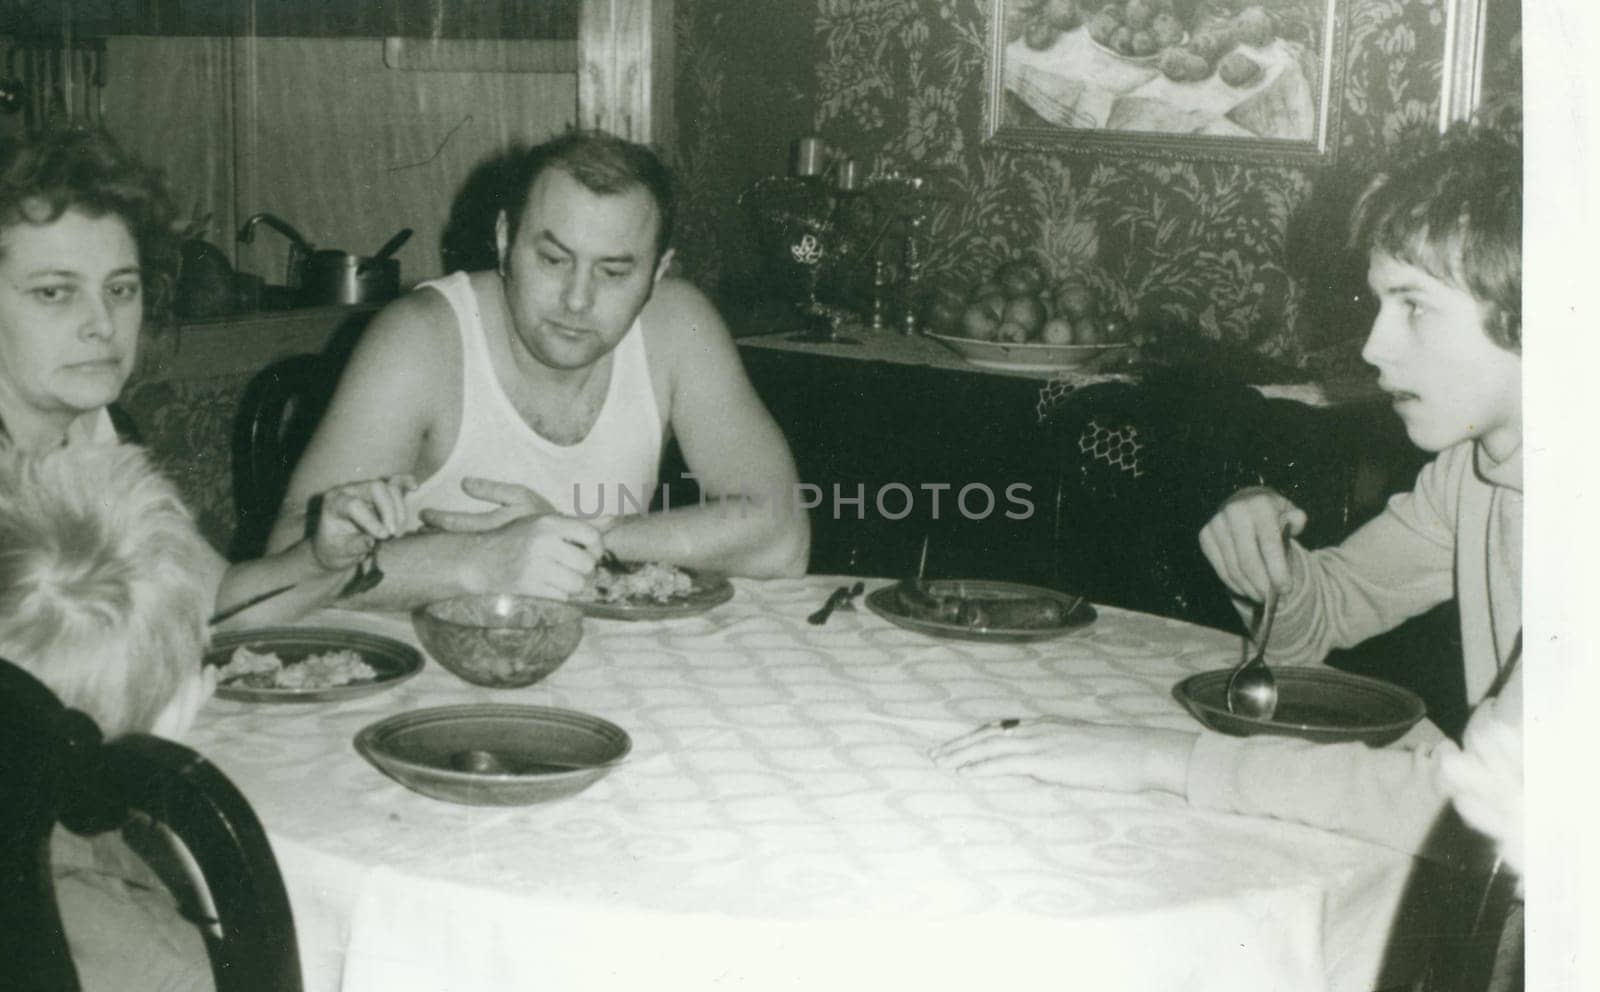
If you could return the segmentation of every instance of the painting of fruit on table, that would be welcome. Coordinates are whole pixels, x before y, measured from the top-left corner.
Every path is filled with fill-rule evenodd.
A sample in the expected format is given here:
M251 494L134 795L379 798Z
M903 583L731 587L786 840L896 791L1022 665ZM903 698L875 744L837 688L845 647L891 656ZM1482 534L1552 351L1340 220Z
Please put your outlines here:
M1123 145L1134 151L1172 151L1200 156L1320 159L1332 154L1336 25L1338 0L994 0L987 130L991 139Z

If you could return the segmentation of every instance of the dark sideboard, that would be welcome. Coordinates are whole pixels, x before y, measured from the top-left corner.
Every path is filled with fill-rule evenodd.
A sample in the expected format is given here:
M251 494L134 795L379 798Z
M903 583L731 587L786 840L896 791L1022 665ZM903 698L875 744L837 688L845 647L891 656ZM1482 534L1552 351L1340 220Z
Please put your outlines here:
M753 383L789 440L809 499L815 499L811 572L900 577L916 569L924 539L930 545L925 576L1003 579L1052 586L1101 602L1239 631L1239 615L1197 545L1199 529L1228 495L1245 485L1268 484L1292 497L1312 518L1302 541L1312 548L1335 543L1381 510L1389 494L1409 488L1427 456L1413 447L1387 403L1371 388L1259 387L1197 368L1109 374L999 371L971 366L930 340L857 334L855 345L802 342L778 335L740 337L740 350ZM1340 667L1387 677L1420 691L1441 727L1456 734L1465 720L1457 625L1451 603L1330 661ZM956 496L971 486L965 513ZM1006 499L1007 490L1021 494L1027 506ZM996 498L986 514L985 489Z

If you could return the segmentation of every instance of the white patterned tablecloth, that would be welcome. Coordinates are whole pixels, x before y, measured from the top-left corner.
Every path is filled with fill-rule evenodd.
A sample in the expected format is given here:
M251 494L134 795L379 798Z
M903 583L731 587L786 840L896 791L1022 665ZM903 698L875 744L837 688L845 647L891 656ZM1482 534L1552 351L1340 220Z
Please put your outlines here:
M1179 677L1230 663L1238 642L1215 631L1113 609L1076 635L1027 645L937 640L895 627L862 608L815 628L804 621L838 579L736 583L736 598L700 617L645 623L590 620L578 652L544 683L518 691L473 688L435 665L387 693L338 704L270 705L209 701L191 740L243 790L266 825L292 896L308 989L350 992L662 989L972 989L1010 981L1030 988L1148 990L1353 990L1371 988L1411 859L1308 827L1192 810L1178 797L1109 795L1048 787L1026 779L969 779L934 766L929 748L986 720L1046 714L1172 727L1194 726L1169 691ZM516 808L458 807L411 793L364 762L350 742L363 725L411 708L487 700L570 707L618 722L634 739L629 760L585 793L555 804ZM385 632L415 643L405 618L330 612L316 621Z

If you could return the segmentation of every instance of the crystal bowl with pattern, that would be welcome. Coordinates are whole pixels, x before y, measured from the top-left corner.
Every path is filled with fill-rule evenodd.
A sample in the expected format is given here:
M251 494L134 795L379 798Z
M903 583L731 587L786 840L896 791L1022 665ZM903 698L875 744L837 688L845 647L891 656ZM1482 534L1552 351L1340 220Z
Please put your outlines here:
M469 683L494 688L518 688L539 682L560 667L576 649L583 635L583 612L578 606L553 600L507 594L468 595L430 603L412 612L413 627L425 650L443 667Z

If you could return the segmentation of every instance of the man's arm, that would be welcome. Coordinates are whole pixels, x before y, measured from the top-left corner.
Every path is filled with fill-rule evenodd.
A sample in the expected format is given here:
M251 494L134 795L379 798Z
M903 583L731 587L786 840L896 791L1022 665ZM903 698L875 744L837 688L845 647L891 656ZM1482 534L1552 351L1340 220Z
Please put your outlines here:
M279 552L304 537L308 505L316 495L350 481L415 474L425 435L436 423L434 395L458 393L439 381L441 375L459 374L459 346L449 337L454 319L444 298L431 290L413 293L383 309L365 329L344 370L326 412L294 470L266 549Z
M751 385L729 331L712 305L699 291L681 281L663 280L641 318L648 333L651 360L670 362L670 423L706 504L672 508L663 513L620 518L605 536L606 547L625 560L659 560L753 577L797 576L804 573L809 557L810 531L805 511L795 506L798 477L787 442Z
M305 533L307 508L313 496L350 481L416 473L425 442L439 426L444 405L460 402L460 359L454 316L443 297L432 291L414 293L384 309L367 328L348 363L326 413L293 474L267 549L273 553L293 546ZM385 579L371 590L342 604L371 609L407 609L427 601L468 593L494 591L563 598L579 590L600 551L598 532L582 521L555 517L519 519L479 534L411 534L386 541L377 555Z

